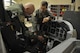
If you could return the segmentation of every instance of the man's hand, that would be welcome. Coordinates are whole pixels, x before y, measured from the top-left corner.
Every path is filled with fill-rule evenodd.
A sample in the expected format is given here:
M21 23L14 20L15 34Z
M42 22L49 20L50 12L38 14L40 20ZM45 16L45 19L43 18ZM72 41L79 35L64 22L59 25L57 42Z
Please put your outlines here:
M43 18L43 19L42 23L48 22L50 18L51 17L47 17Z
M6 26L11 25L11 22L7 22L6 25Z

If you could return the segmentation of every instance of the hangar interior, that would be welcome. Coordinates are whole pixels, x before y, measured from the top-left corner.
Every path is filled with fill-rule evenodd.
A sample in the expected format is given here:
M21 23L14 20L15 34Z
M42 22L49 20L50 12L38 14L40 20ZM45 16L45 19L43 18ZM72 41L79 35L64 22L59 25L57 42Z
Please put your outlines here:
M49 5L48 6L48 10L52 13L55 18L56 19L52 19L51 21L52 22L48 24L50 25L46 25L46 26L50 26L45 30L48 32L47 35L45 33L44 38L45 36L48 40L47 39L46 53L80 53L80 22L79 24L80 20L80 0L45 0L43 1L47 1ZM5 9L6 9L10 6L16 4L24 4L30 2L34 4L35 6L35 10L39 9L41 4L40 4L42 0L3 0L5 1L1 0L0 1L1 5L0 6L0 12L2 12L0 16L0 53L11 53L9 52L7 52L7 48L5 43L8 43L6 42L5 42L3 36L5 36L1 33L5 33L7 34L6 31L7 33L7 29L3 32L1 30L2 27L3 29L4 24L3 24L1 19L5 18L7 16L4 16L5 12L4 14ZM26 52L22 52L25 53L31 53L27 51L24 51ZM32 30L31 27L28 29ZM27 25L30 26L30 25L31 24ZM43 27L46 28L45 26ZM10 35L12 35L11 33ZM8 50L10 51L10 49Z

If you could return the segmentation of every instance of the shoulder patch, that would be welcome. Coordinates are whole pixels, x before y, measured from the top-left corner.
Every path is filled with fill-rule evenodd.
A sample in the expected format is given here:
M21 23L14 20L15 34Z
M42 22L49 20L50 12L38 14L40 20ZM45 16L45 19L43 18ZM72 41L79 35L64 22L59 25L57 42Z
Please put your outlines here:
M12 12L12 17L10 18L13 18L17 16L19 14L16 12Z

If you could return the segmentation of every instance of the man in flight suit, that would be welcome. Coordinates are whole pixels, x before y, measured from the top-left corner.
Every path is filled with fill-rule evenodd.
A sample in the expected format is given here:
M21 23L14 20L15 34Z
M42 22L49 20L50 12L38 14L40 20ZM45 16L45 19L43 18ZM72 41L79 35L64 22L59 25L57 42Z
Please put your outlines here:
M39 31L37 30L42 31L43 31L42 27L52 19L55 17L47 10L48 6L48 2L47 1L43 1L41 2L41 6L37 11L36 9L35 16L36 23L35 26L35 31ZM39 29L36 29L36 28L39 24Z

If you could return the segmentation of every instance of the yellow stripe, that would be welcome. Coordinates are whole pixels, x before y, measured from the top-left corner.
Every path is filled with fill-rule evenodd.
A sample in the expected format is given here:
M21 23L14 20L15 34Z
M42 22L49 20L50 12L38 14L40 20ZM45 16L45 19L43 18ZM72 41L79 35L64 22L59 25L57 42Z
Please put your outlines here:
M14 30L13 26L11 24L11 29Z

